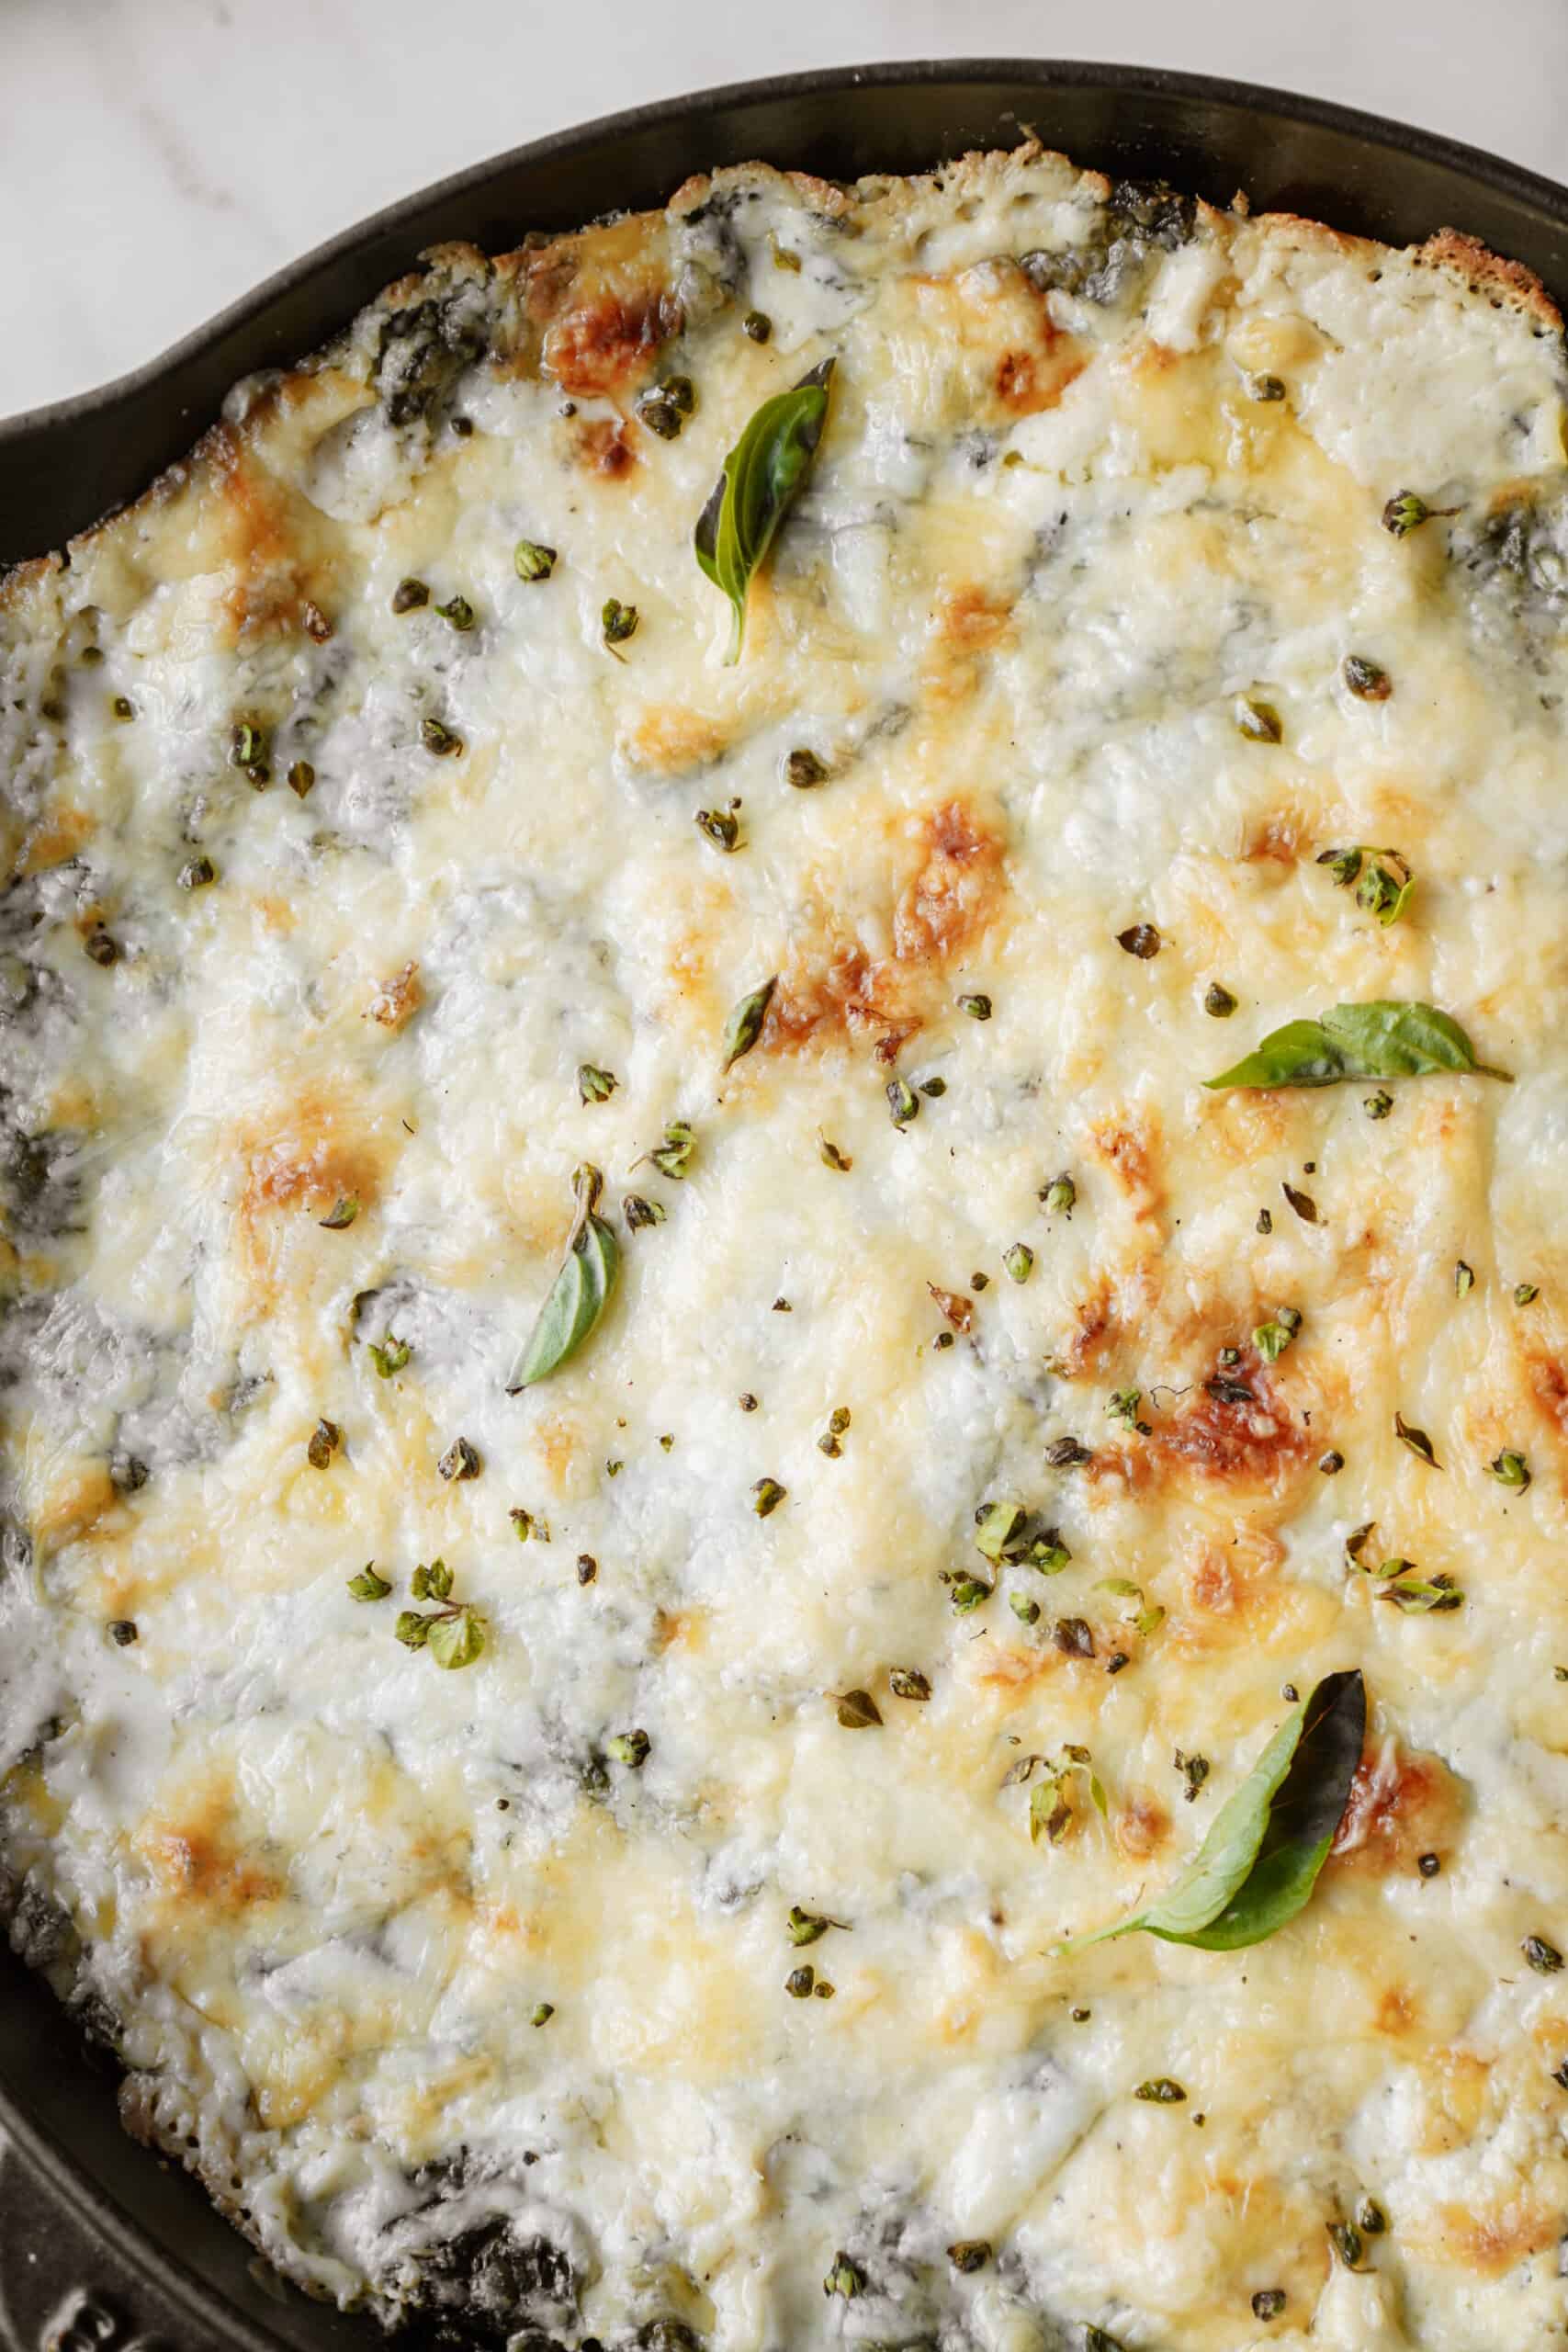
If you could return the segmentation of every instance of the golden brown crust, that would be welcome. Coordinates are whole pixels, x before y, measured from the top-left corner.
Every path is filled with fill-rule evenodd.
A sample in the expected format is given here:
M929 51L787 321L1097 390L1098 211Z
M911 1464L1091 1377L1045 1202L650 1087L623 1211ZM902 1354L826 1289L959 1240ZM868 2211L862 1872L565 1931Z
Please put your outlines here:
M500 278L523 280L532 332L524 331L513 365L538 367L539 303L549 320L544 365L570 390L629 391L652 370L660 348L682 324L675 300L663 286L601 289L578 311L565 298L581 270L643 254L654 228L684 218L726 187L761 178L785 184L811 209L842 220L862 209L941 192L957 198L1001 172L1053 162L1072 169L1071 160L1030 134L1016 150L971 150L921 176L867 175L846 185L756 162L690 177L674 192L665 210L623 215L599 227L537 241L530 237L490 261L468 241L453 240L422 251L422 265L456 269L492 269ZM1550 332L1562 333L1562 316L1538 277L1526 266L1499 255L1463 232L1445 227L1410 252L1416 264L1452 269L1478 294L1511 303ZM218 455L231 428L223 424L197 443L187 458L164 470L139 498L69 542L73 553L86 547L111 519L120 523L186 483ZM1302 216L1275 212L1253 217L1253 225L1372 261L1395 250ZM0 575L0 612L8 608L43 576L39 569L59 560L39 557ZM423 298L426 279L417 269L389 283L371 308L403 309ZM1228 217L1199 199L1196 215L1212 232L1249 215L1240 198ZM323 366L325 354L309 356L268 388L271 396ZM1113 185L1102 175L1087 169L1078 175L1079 188L1103 203ZM625 471L630 452L597 458L601 470ZM1058 397L1066 383L1053 379L1050 397Z
M1562 332L1562 315L1539 277L1524 265L1494 253L1478 239L1446 226L1417 249L1418 261L1449 266L1462 275L1472 290L1508 299L1551 332Z

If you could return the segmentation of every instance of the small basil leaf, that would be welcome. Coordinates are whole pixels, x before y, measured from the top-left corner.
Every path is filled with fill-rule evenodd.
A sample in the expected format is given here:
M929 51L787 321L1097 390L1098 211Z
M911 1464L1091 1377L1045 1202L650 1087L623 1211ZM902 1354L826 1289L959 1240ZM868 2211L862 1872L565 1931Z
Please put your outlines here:
M1192 1864L1166 1895L1142 1912L1057 1950L1068 1951L1138 1930L1205 1950L1233 1950L1261 1940L1297 1915L1308 1900L1347 1802L1365 1736L1365 1691L1359 1668L1327 1676L1284 1720L1247 1777L1221 1808Z
M1352 1669L1322 1679L1306 1701L1301 1732L1284 1781L1269 1805L1264 1835L1252 1870L1221 1912L1189 1942L1207 1951L1236 1950L1261 1940L1299 1914L1309 1899L1342 1816L1363 1748L1366 1708L1364 1685L1359 1670Z
M1510 1074L1478 1062L1466 1033L1451 1017L1426 1004L1393 1000L1334 1007L1315 1020L1299 1018L1269 1034L1248 1056L1206 1084L1210 1089L1320 1086L1346 1080L1428 1074L1440 1071L1472 1072L1506 1080Z
M731 452L694 527L694 547L701 570L730 599L735 626L726 662L733 665L741 650L748 588L787 511L802 488L822 436L834 360L829 356L789 390L769 399L755 412Z
M571 1356L595 1328L615 1284L621 1254L613 1230L592 1212L603 1182L597 1169L582 1167L573 1180L580 1207L563 1263L529 1338L521 1350L506 1384L507 1394L514 1394L546 1377Z

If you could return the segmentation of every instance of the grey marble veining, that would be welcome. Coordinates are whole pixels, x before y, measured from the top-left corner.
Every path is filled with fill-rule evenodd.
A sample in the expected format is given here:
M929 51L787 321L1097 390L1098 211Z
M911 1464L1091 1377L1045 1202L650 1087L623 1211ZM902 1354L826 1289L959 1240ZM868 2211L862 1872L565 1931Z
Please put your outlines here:
M1113 17L1052 0L795 0L784 7L741 7L733 0L624 0L611 10L495 0L439 8L423 0L0 0L0 414L64 396L141 363L289 259L384 202L526 138L616 107L724 80L831 62L922 55L1096 55L1236 75L1330 96L1438 129L1559 176L1568 173L1568 0L1122 0Z

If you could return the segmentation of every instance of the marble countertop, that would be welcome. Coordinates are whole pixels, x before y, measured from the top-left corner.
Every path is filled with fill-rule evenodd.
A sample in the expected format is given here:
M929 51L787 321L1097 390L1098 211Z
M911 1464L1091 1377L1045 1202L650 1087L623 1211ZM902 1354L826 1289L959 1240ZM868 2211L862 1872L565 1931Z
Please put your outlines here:
M57 399L139 365L289 259L393 198L547 130L654 96L761 74L882 57L1002 54L1100 56L1235 75L1337 98L1445 131L1559 176L1568 171L1562 125L1568 98L1568 0L1489 0L1483 40L1469 0L1123 0L1103 31L1097 11L1050 0L788 0L788 6L740 8L734 0L644 0L603 20L535 0L0 0L0 218L7 224L0 281L0 415Z

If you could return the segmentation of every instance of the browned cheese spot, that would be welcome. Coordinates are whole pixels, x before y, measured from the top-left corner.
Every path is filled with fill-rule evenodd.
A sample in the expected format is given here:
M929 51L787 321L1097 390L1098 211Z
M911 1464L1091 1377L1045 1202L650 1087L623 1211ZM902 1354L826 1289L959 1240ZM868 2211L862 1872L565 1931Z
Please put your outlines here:
M1369 1741L1352 1783L1349 1798L1331 1849L1331 1864L1369 1876L1416 1875L1418 1855L1428 1852L1444 1853L1453 1844L1463 1808L1462 1786L1436 1755L1407 1749L1391 1736Z
M995 914L1004 886L1002 842L970 806L953 797L921 819L917 840L918 861L892 909L892 954L874 959L854 940L847 923L840 927L829 916L821 939L803 948L784 973L769 1010L761 1040L765 1049L781 1052L837 1035L875 1035L883 1057L889 1059L920 1025L933 1000L942 992L944 970L982 932Z

